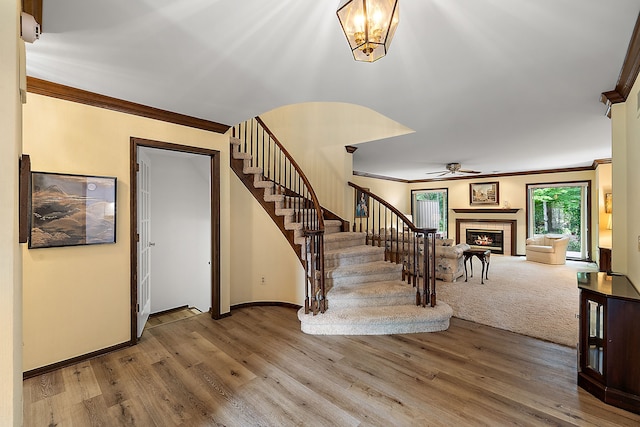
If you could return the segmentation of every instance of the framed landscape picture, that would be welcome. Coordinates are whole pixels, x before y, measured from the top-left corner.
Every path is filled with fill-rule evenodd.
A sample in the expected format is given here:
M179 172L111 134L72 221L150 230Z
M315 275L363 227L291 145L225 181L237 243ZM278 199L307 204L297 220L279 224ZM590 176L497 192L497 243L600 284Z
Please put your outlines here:
M499 205L499 182L487 182L485 183L474 183L470 184L470 205Z
M29 248L41 248L111 243L115 243L116 219L116 177L87 176L39 172L31 172L31 222L29 242Z

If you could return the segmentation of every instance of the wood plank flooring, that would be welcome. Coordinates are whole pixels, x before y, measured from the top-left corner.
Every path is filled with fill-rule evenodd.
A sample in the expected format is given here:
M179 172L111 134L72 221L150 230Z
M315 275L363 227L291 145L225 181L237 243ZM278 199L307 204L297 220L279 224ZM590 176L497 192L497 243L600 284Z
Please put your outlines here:
M271 306L245 308L233 311L231 316L214 322L207 313L160 325L146 331L138 345L24 381L24 426L348 426L477 426L481 425L640 426L640 416L604 404L576 386L576 353L574 349L453 318L450 329L443 332L385 336L312 336L301 333L295 309Z

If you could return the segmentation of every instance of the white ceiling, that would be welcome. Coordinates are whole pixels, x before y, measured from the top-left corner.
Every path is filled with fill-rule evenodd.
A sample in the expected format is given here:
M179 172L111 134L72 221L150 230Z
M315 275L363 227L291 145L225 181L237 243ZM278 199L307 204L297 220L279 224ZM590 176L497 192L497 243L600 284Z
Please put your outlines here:
M30 76L154 107L231 125L281 106L307 102L351 103L367 107L415 131L406 135L359 144L354 157L354 171L410 180L433 178L425 173L440 170L449 162L461 162L463 168L494 173L588 166L596 159L611 157L610 123L599 93L614 89L640 8L640 0L400 0L400 23L388 55L374 63L354 62L336 16L337 0L44 0L42 38L27 47L27 72Z

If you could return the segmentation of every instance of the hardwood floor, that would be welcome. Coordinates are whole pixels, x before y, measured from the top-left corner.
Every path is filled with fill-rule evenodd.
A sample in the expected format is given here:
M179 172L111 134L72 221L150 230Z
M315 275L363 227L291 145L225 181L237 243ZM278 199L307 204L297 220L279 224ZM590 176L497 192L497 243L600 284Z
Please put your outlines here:
M174 322L179 320L183 320L194 316L203 313L196 308L192 307L190 308L185 306L179 308L156 314L151 314L145 326L145 331L158 326L165 324Z
M306 425L311 426L464 426L512 424L526 426L553 425L640 426L640 416L604 404L576 386L576 355L574 349L453 318L451 326L446 332L383 336L312 336L301 333L295 309L271 306L243 308L218 321L212 321L207 313L155 327L146 331L138 345L24 381L24 426L268 426Z

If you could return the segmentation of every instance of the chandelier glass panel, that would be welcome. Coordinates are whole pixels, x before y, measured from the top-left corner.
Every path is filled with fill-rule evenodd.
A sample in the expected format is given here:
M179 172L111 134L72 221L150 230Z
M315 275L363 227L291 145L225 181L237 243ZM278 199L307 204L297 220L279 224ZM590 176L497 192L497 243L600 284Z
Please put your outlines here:
M337 11L338 18L349 44L354 57L355 61L373 62L386 55L395 32L399 21L399 9L398 0L342 0Z

